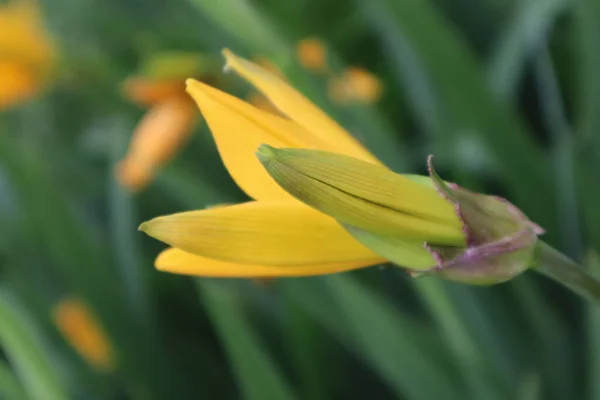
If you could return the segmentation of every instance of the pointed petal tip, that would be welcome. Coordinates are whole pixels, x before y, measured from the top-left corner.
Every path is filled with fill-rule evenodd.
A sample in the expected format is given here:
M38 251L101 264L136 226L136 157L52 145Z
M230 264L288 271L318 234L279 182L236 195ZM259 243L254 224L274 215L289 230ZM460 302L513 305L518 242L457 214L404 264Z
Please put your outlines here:
M148 221L141 223L138 227L138 231L140 231L146 233L149 227L149 221Z
M222 54L225 59L225 63L223 67L223 72L226 73L230 72L233 68L232 69L231 63L237 61L237 56L228 49L224 48L221 52Z
M197 80L192 78L189 78L185 80L186 90L190 95L192 90L202 90L206 85L201 82Z

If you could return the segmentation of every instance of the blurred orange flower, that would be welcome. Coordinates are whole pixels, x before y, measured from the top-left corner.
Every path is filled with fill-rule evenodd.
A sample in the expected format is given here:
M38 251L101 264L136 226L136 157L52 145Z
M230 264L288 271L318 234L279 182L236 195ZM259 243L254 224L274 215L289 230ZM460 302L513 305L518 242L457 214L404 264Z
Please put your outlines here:
M372 73L362 68L356 67L350 67L345 69L342 77L337 78L333 78L329 81L328 90L328 94L332 101L342 104L354 102L371 103L377 102L381 96L382 90L382 85L379 79Z
M317 38L309 37L298 42L296 49L298 61L305 68L317 72L325 72L327 69L327 50L325 44Z
M77 299L73 298L67 298L58 303L54 308L52 316L55 324L64 337L83 358L91 365L103 371L109 371L113 369L115 361L112 348L100 326L84 303Z
M0 110L19 104L27 100L39 92L48 79L56 60L56 50L52 40L43 26L41 15L37 3L33 0L14 0L0 6Z
M193 102L185 92L184 80L186 76L201 76L211 67L209 62L200 55L184 53L169 53L155 56L143 69L140 75L129 78L122 84L122 90L126 98L139 105L150 109L138 124L133 134L127 155L116 167L116 177L120 184L132 191L140 190L150 182L158 169L170 160L187 141L199 116Z

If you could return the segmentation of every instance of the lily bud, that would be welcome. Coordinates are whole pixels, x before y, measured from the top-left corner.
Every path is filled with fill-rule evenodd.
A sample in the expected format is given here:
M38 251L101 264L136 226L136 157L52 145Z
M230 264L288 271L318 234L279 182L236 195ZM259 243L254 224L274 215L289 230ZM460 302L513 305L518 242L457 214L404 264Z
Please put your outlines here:
M477 284L495 283L511 278L528 267L537 235L542 231L526 219L522 213L509 203L496 197L471 193L454 185L449 186L438 177L430 164L431 178L397 174L384 167L346 156L322 151L299 149L278 149L262 144L256 154L269 174L283 189L302 202L336 219L356 239L374 252L405 268L415 271L440 275L449 279Z

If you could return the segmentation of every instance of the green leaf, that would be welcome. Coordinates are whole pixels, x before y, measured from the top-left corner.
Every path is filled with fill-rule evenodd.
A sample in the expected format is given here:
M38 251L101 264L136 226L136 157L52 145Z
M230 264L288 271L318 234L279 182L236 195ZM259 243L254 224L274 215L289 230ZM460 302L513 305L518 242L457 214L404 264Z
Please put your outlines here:
M573 376L564 373L565 367L573 366L573 345L570 341L569 332L557 312L534 283L531 276L524 276L512 281L511 285L515 299L521 307L531 331L534 343L530 347L537 354L538 370L542 375L538 379L543 379L556 398L569 399L573 386Z
M461 398L458 383L453 371L449 370L448 355L437 339L427 327L396 308L381 295L366 287L349 274L345 274L322 279L300 280L286 280L279 283L289 295L335 338L369 365L394 392L397 397L415 400L436 398L453 399Z
M128 300L133 310L144 320L150 319L150 295L147 280L146 266L142 264L139 243L136 239L137 229L137 221L135 213L135 205L132 195L116 181L113 172L114 167L119 162L126 152L130 137L130 133L134 127L127 121L121 118L116 118L109 123L108 133L111 137L110 160L109 165L109 193L110 221L112 245L115 249L120 275L124 283Z
M540 375L534 373L524 374L519 384L518 393L516 399L519 400L539 400L543 399L542 394L542 381Z
M579 223L579 210L576 189L575 162L583 162L575 157L575 138L567 118L563 97L561 93L557 75L548 46L547 39L540 43L536 59L534 63L534 71L538 86L539 98L543 121L549 134L554 179L556 183L557 212L561 228L559 236L563 248L572 256L576 258L581 257L581 233Z
M507 392L509 379L499 365L489 361L499 359L493 355L493 349L486 348L474 330L470 328L467 319L469 315L450 295L449 291L452 286L438 279L428 277L417 279L415 284L421 297L437 326L441 331L446 342L452 352L471 393L474 398L497 399L503 399ZM471 296L470 301L476 301L475 297ZM501 345L498 341L495 345ZM463 293L467 298L468 294Z
M408 399L441 398L450 399L455 398L455 383L449 381L449 376L442 377L443 368L427 349L418 339L418 330L410 328L412 322L388 304L379 296L370 293L359 284L345 276L340 276L327 282L337 303L351 330L355 336L356 344L377 366L378 371L397 393L403 393Z
M410 51L409 57L416 58L424 70L427 87L431 89L434 104L429 109L435 109L433 132L439 154L445 158L458 155L447 149L455 149L462 137L474 137L481 141L491 153L495 165L506 183L514 201L536 222L540 224L550 232L554 232L556 227L553 191L548 171L549 162L524 124L509 106L495 97L483 69L464 39L458 31L453 28L431 1L404 1L376 0L364 4L368 9L373 28L379 35L384 47L397 53L407 46ZM412 67L403 77L405 82L413 80ZM420 71L416 79L423 81ZM379 21L385 21L378 29Z
M242 310L240 300L233 291L216 281L201 279L196 281L200 297L206 306L207 311L227 353L230 362L238 383L239 389L245 399L250 400L276 399L281 400L291 400L296 398L291 388L250 324L246 320Z
M574 48L578 51L573 65L577 71L573 74L578 77L577 86L577 94L575 111L576 115L575 128L580 137L592 146L597 167L600 157L600 139L597 133L600 128L600 83L600 54L597 50L600 27L598 23L600 16L600 3L596 0L579 0L574 3L574 11L573 15L576 31Z
M528 57L537 45L539 41L543 39L550 30L555 21L571 2L570 0L528 0L519 3L511 19L500 36L493 53L488 68L488 78L492 88L499 98L504 100L513 101L526 65Z
M16 376L6 363L0 360L0 398L19 400L26 400L27 398L26 391L18 380Z
M0 288L0 338L0 342L25 389L29 396L34 399L65 400L69 399L68 393L52 361L49 353L42 339L40 330L29 320L29 313L19 304L18 300L4 289Z
M597 378L600 371L600 307L595 303L590 302L586 305L587 311L587 324L586 328L587 339L586 348L588 357L588 361L586 369L587 387L587 393L590 400L600 400L600 382ZM589 270L595 277L600 278L600 258L596 252L591 252L587 254L586 265Z
M284 43L271 24L251 2L247 0L224 0L216 1L194 0L189 0L191 4L217 23L256 54L274 55L287 53L287 48Z
M182 398L193 397L192 391L173 360L168 356L159 339L157 330L148 324L144 324L133 314L125 299L122 281L113 277L118 275L105 247L105 243L94 238L94 230L70 208L65 194L59 188L54 175L50 174L46 165L52 159L50 155L41 153L29 143L0 134L0 165L4 168L19 197L26 225L31 229L28 246L35 246L35 251L45 255L47 262L74 293L84 298L89 304L105 329L115 349L121 370L131 380L144 383L144 389L157 398L175 393ZM18 253L12 257L19 258Z
M284 305L283 313L284 335L287 344L286 348L290 352L289 356L294 364L295 370L300 379L302 391L302 398L314 400L325 400L331 398L331 381L336 372L337 365L329 356L330 350L328 346L330 342L317 322L289 296L287 291L283 290L281 294Z

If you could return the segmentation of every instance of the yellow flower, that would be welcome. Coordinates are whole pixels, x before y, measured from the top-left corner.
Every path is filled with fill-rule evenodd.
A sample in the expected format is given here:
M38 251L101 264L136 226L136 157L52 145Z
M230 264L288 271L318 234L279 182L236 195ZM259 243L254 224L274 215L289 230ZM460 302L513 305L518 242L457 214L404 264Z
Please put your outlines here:
M156 267L160 270L176 273L221 277L261 277L313 275L337 272L378 264L386 261L356 241L333 219L308 207L291 197L270 178L253 153L260 144L267 143L277 146L331 150L377 164L380 162L333 120L282 79L255 64L240 58L226 50L227 66L245 78L269 99L286 118L263 111L243 101L200 82L189 80L187 89L197 103L213 134L220 154L233 179L254 200L246 203L160 217L142 224L141 230L172 245L157 258Z
M114 368L114 356L112 348L100 326L92 315L89 309L80 300L73 298L67 298L58 303L54 308L52 316L55 324L64 337L83 358L91 365L103 371L108 371Z
M177 273L221 277L266 277L328 274L374 265L388 260L409 270L442 276L448 279L475 284L492 284L510 279L529 268L538 235L543 231L510 203L497 197L470 192L454 184L447 184L436 173L430 158L428 163L430 177L397 174L385 167L342 128L284 80L259 66L225 51L228 68L238 73L264 94L279 111L281 116L267 112L200 82L187 80L187 89L198 105L212 132L224 163L233 179L254 201L235 205L158 217L141 225L140 230L172 246L157 258L156 267L160 270Z
M298 59L300 63L304 68L317 72L325 72L327 69L327 50L325 44L317 38L306 38L298 42L296 50Z
M55 48L47 32L45 31L37 4L34 0L14 0L0 6L0 110L22 103L39 92L48 79L56 59Z
M154 57L145 67L141 75L128 78L123 85L123 93L131 101L139 105L150 109L138 124L133 134L127 155L116 167L116 176L119 183L130 190L135 191L142 189L150 182L158 169L172 158L179 149L187 142L197 119L197 111L193 102L185 92L184 77L200 72L206 63L200 56L186 53L167 53Z

